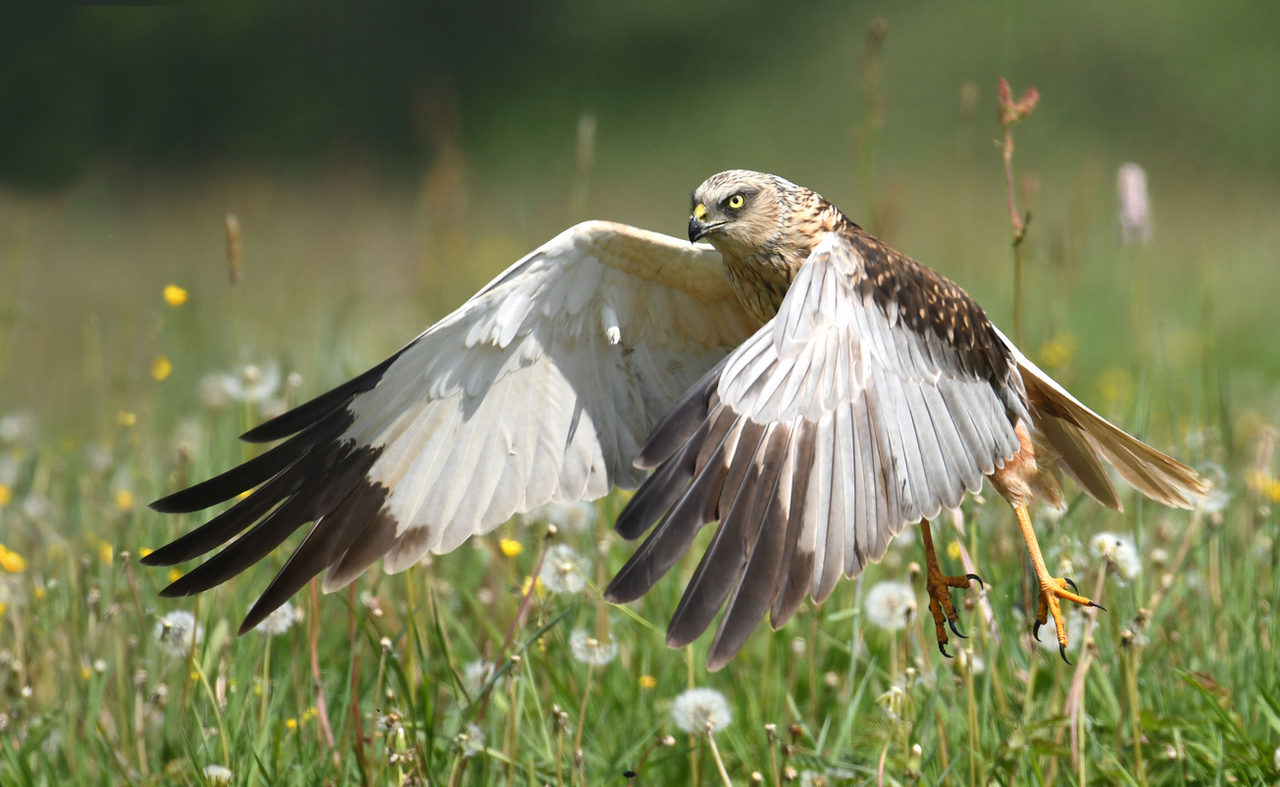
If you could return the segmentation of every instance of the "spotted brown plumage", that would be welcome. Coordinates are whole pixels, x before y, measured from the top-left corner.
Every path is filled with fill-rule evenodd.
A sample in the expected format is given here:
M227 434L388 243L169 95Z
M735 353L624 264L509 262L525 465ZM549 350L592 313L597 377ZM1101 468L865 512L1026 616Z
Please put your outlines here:
M987 477L1015 508L1042 587L1038 624L1052 614L1065 647L1057 600L1093 603L1066 590L1064 581L1049 577L1024 508L1034 494L1061 505L1060 472L1074 476L1094 499L1117 509L1120 502L1100 462L1107 461L1144 494L1171 505L1187 506L1205 490L1193 471L1110 425L1078 402L1024 357L960 287L870 236L819 195L773 175L731 170L712 177L694 192L689 238L708 240L721 252L736 293L748 308L769 322L685 394L655 428L637 462L654 470L617 519L617 531L627 539L650 533L606 589L606 598L621 603L641 596L676 563L703 524L719 523L667 628L669 645L682 646L700 635L723 609L707 661L712 669L725 665L766 613L775 629L786 622L806 595L823 601L841 575L854 576L884 553L891 538L910 523L924 526L929 590L940 650L945 653L944 620L958 633L949 587L967 586L969 577L945 577L938 567L926 521L980 487Z
M738 170L717 174L696 189L689 229L692 244L623 225L594 221L571 228L519 261L455 311L366 374L244 435L247 440L285 441L239 467L153 504L161 511L196 511L253 490L225 512L144 560L165 565L224 548L164 591L184 596L223 582L259 560L308 522L310 530L241 626L248 629L321 571L326 591L346 585L379 558L394 572L547 502L598 498L615 486L640 486L615 525L626 539L649 535L608 587L606 597L621 602L643 595L685 553L703 524L719 523L670 623L668 641L680 646L700 635L723 608L708 664L723 666L766 614L779 627L807 596L824 600L840 577L857 575L903 527L935 516L990 480L1016 507L1034 560L1040 555L1023 508L1033 494L1060 503L1063 470L1105 506L1120 506L1103 461L1140 491L1167 504L1187 506L1204 488L1192 471L1103 421L1030 363L959 287L873 238L816 193L772 175ZM930 586L941 645L943 617L955 625L947 587L929 548ZM1066 594L1038 561L1044 620Z

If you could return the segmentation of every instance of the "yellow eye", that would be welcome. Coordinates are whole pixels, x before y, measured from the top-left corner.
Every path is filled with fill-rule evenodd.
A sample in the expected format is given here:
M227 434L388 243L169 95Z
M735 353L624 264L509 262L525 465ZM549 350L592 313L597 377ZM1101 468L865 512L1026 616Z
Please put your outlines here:
M741 194L733 194L727 201L728 208L736 210L742 208L745 203L745 197Z

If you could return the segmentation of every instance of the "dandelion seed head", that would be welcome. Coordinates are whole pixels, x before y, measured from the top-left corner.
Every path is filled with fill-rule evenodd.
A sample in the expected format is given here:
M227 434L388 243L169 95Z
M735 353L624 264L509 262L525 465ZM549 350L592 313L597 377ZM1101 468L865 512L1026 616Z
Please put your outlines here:
M672 718L677 727L687 733L698 734L719 732L732 722L732 714L728 701L721 692L707 688L694 688L685 691L676 697L672 706Z
M1083 634L1084 624L1084 617L1076 608L1063 605L1062 611L1068 642L1066 649L1069 652L1078 651ZM1057 638L1055 624L1051 618L1047 625L1041 627L1038 640L1033 640L1041 649L1049 653L1058 654L1060 644Z
M287 632L300 618L302 611L287 600L284 604L274 610L255 626L255 630L259 631L269 636L279 635Z
M27 411L20 411L0 416L0 443L19 444L26 444L32 441L36 432L36 420L34 415Z
M1127 536L1115 533L1103 532L1094 536L1091 543L1091 548L1095 556L1103 558L1114 571L1117 577L1124 582L1132 581L1141 571L1141 558L1133 540Z
M273 395L281 383L282 379L280 368L276 363L270 363L263 367L251 364L244 367L240 373L240 386L236 398L240 401L254 403L263 402Z
M890 631L902 629L913 619L918 607L914 590L907 583L896 581L882 581L873 586L868 592L864 601L865 610L869 621L876 626Z
M578 593L586 587L586 578L591 568L591 563L568 545L558 544L549 548L545 554L538 578L548 591L559 593Z
M520 518L527 524L543 523L554 526L560 530L577 533L590 529L596 523L597 511L595 503L582 501L548 503L525 514Z
M458 741L462 758L468 758L483 752L485 748L485 736L483 731L477 724L468 724L466 730L459 734Z
M233 772L228 768L220 764L208 764L203 770L205 778L212 784L231 784L233 777Z
M467 693L474 697L494 673L495 666L491 662L481 659L470 662L464 666L462 676L462 683Z
M153 630L153 637L173 656L184 656L197 644L201 642L203 635L203 630L190 612L183 610L176 610L168 613L159 620Z
M575 629L570 636L570 647L573 657L580 662L593 666L603 666L613 661L618 654L618 645L612 635L607 635L607 640L602 640L582 629Z

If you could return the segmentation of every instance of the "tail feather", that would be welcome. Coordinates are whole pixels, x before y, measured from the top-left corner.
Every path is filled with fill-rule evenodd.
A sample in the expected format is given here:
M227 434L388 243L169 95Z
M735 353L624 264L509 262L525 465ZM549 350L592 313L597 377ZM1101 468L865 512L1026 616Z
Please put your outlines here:
M1114 467L1122 479L1153 500L1173 507L1190 508L1209 491L1207 485L1192 469L1119 429L1074 398L1051 378L1019 353L1017 360L1032 411L1040 430L1060 457L1065 468L1087 493L1103 504L1116 509L1120 508L1119 499L1097 458L1103 458Z

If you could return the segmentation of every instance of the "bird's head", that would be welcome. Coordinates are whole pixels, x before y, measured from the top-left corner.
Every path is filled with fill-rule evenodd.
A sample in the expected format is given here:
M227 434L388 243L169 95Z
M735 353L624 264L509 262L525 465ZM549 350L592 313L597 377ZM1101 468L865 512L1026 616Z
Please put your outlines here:
M692 209L688 227L690 242L705 240L727 255L740 258L754 256L764 249L776 243L781 233L792 195L799 187L777 176L748 170L729 170L713 175L693 191Z

